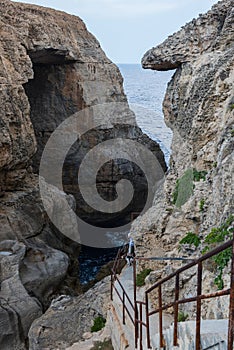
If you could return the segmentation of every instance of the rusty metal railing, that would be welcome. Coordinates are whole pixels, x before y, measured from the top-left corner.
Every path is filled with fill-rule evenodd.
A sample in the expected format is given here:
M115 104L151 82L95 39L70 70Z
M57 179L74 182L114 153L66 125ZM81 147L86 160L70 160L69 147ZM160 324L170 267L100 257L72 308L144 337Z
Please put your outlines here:
M174 324L173 345L178 346L178 325L179 305L196 302L196 319L195 342L195 349L200 350L201 346L201 316L202 300L230 295L228 334L228 345L227 350L233 350L234 332L234 234L233 239L225 243L181 268L176 271L155 284L145 292L145 301L141 301L137 300L136 285L136 260L141 258L134 259L133 266L133 286L134 290L133 301L131 300L117 274L118 265L121 260L121 248L118 252L112 269L111 280L111 300L113 300L113 289L122 303L122 320L124 325L126 322L126 313L134 327L135 339L135 348L137 348L139 343L140 350L143 350L143 327L146 328L147 349L151 349L150 318L153 314L158 314L159 318L159 330L160 348L166 347L163 335L163 312L172 307L174 308ZM225 289L207 294L202 294L202 286L203 262L230 247L232 247L231 280L230 288ZM197 265L197 285L196 296L183 299L179 299L180 289L180 274ZM175 277L174 299L175 300L163 306L163 299L162 286ZM158 308L152 311L149 310L149 294L158 289ZM145 309L145 323L143 320L143 306ZM118 283L119 289L114 285ZM128 300L128 306L126 302Z
M159 319L159 331L160 347L164 347L165 343L163 335L163 311L164 311L172 307L174 308L174 324L173 345L178 346L178 323L179 305L194 302L196 302L196 320L195 343L195 349L200 350L201 346L201 314L202 300L203 300L230 295L229 318L228 333L228 337L227 341L228 345L227 350L233 350L234 332L234 235L233 239L225 243L192 262L181 268L176 271L155 284L145 292L146 310L147 345L150 350L151 346L150 323L150 316L158 313ZM230 288L207 294L202 294L202 282L203 262L213 257L219 253L232 246L231 282ZM195 266L197 266L197 285L196 296L188 298L182 299L179 298L180 286L180 277L181 273ZM172 280L175 277L174 301L163 306L163 301L162 286L167 282ZM158 305L157 310L149 311L149 294L158 289Z
M118 297L122 304L122 321L125 326L126 322L126 318L125 316L127 312L127 314L134 328L135 342L135 348L139 347L138 346L138 340L140 345L139 346L140 350L143 350L143 326L147 328L146 322L143 322L143 308L146 304L145 302L137 300L136 287L136 261L134 258L133 265L133 302L130 298L119 278L117 274L118 262L122 260L121 255L121 248L116 257L115 261L113 265L111 277L111 299L113 302L113 291L115 291ZM118 287L115 287L117 283Z
M131 222L133 222L141 213L142 212L131 212Z
M120 259L121 252L121 248L119 248L114 262L113 266L111 270L111 300L113 300L113 292L114 284L116 277L116 275Z
M118 297L122 304L122 321L125 326L125 313L127 313L129 317L130 320L134 326L135 330L135 344L137 343L138 331L136 325L136 312L137 314L135 298L136 294L136 289L134 286L134 302L132 302L119 278L117 274L117 268L119 263L122 259L120 255L121 255L121 250L120 248L117 255L113 266L111 276L111 299L113 302L113 291L115 290L116 293ZM130 307L127 306L126 301L127 300ZM120 288L116 288L116 283L118 286ZM135 279L133 275L133 277L133 282ZM119 289L120 289L122 293L120 293ZM133 271L135 270L134 268Z

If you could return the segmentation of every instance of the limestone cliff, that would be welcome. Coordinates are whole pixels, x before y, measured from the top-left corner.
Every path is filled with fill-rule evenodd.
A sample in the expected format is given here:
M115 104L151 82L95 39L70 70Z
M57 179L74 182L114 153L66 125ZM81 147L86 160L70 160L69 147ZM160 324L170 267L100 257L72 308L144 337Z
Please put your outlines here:
M112 116L109 116L109 125L105 124L96 129L89 130L83 138L75 142L65 160L63 172L63 184L65 191L75 195L79 216L88 221L106 224L120 218L118 215L105 215L92 209L85 203L75 180L77 171L84 155L97 144L107 139L119 137L134 139L145 145L158 157L165 171L166 167L160 147L144 135L134 121L134 116L127 106L127 101L123 91L122 78L118 68L108 59L93 35L88 32L84 23L80 18L50 9L45 9L41 7L10 2L1 0L1 32L2 88L4 92L1 97L4 110L2 120L2 148L0 180L2 191L20 188L20 183L29 168L29 161L37 146L37 151L33 158L33 170L38 172L41 155L45 145L53 131L67 118L77 112L95 105L107 103L121 103L126 106L119 119L119 125L111 124ZM113 200L115 193L114 187L121 176L129 176L129 165L124 162L114 162L105 165L97 177L97 186L101 194L109 201ZM123 217L133 211L140 211L146 185L142 174L133 164L131 178L137 189L133 203ZM128 125L127 120L132 120L135 125ZM92 113L89 109L86 113Z
M142 59L143 68L161 70L177 69L168 86L163 104L163 108L166 124L173 130L172 152L170 162L170 168L163 189L156 194L154 206L144 215L136 220L132 227L132 234L137 240L139 255L145 254L149 256L168 254L174 256L178 256L179 241L188 231L196 234L202 239L212 228L221 226L233 212L234 138L234 124L233 105L234 101L233 86L234 75L233 66L234 49L233 40L234 36L233 21L234 12L232 0L225 0L217 3L210 11L187 24L179 31L171 36L158 46L148 51ZM223 306L221 316L217 309L211 307L203 313L203 317L225 316L226 312ZM194 174L204 175L200 181L194 181ZM204 282L208 291L211 286L210 282ZM161 272L157 274L158 278L165 272ZM190 181L190 188L186 188ZM212 272L205 276L210 277ZM197 251L195 255L201 252Z
M0 272L0 301L1 324L0 349L25 349L27 345L27 336L30 325L49 305L53 296L62 291L66 293L79 292L77 280L78 271L77 260L79 245L61 234L50 222L41 201L38 185L38 170L40 158L47 140L56 128L67 118L80 110L104 103L119 103L123 105L122 112L118 114L118 124L114 123L113 115L109 116L108 122L100 123L100 127L92 130L74 144L66 159L63 171L64 189L68 194L53 186L46 187L47 213L56 216L68 229L72 226L69 216L65 219L56 209L63 213L64 204L68 202L69 208L76 209L83 218L98 224L113 222L117 219L123 221L128 220L131 211L138 211L142 205L142 199L147 191L144 175L137 167L122 160L104 165L97 177L97 186L102 196L109 201L116 197L115 185L122 176L129 178L132 172L137 189L134 204L120 217L116 215L108 217L90 209L82 199L78 186L74 179L77 173L77 168L85 154L93 147L106 139L119 137L135 140L151 150L159 160L163 169L166 169L163 154L158 145L143 134L136 124L134 115L129 109L122 85L123 81L119 70L106 56L94 36L88 32L84 23L80 18L61 12L37 6L0 0L0 100L1 104L0 117L0 218ZM14 288L19 289L16 297ZM92 114L92 108L87 113Z

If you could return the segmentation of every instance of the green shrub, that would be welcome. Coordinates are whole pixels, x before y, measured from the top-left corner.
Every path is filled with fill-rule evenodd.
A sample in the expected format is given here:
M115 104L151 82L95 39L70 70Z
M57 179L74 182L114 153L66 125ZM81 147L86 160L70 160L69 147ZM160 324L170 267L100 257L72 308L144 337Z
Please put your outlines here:
M145 283L145 278L149 275L152 270L153 269L145 268L147 269L143 269L140 273L137 274L136 279L136 285L140 287L144 285Z
M223 270L228 264L228 263L232 258L232 247L230 247L213 257L213 259L217 267L217 275L214 280L214 282L218 288L220 290L224 288L223 274Z
M196 248L202 243L204 247L201 254L204 254L233 237L233 231L234 229L232 225L234 221L234 216L232 215L219 227L211 229L210 233L206 235L203 241L193 232L188 232L184 238L180 240L179 245L185 244L194 245ZM232 247L230 247L212 257L212 261L214 262L216 271L216 276L214 282L219 289L223 289L224 285L223 278L223 271L224 269L232 258Z
M204 182L207 174L207 172L205 171L198 171L195 169L193 169L193 180L198 182L199 181L202 179Z
M178 322L185 322L187 320L188 316L188 314L186 314L182 311L179 311L178 316Z
M214 167L212 168L217 168L217 162L214 162L212 166Z
M184 238L179 241L179 243L180 245L187 244L192 246L193 245L197 248L200 244L201 243L201 239L194 233L192 232L188 232Z
M221 226L217 228L213 228L209 234L205 237L204 242L205 246L202 252L203 254L213 249L220 244L227 240L232 239L233 233L233 227L231 227L234 220L234 216L232 214ZM214 281L218 288L219 289L223 289L224 284L223 279L223 269L227 266L229 262L232 258L232 248L230 247L216 255L212 259L216 265L216 269L217 275Z
M195 169L187 169L181 178L177 179L176 183L175 188L172 194L172 203L177 207L179 208L188 201L188 200L193 194L194 185L193 181L197 182L201 180L201 178L204 182L207 174L207 172L205 171L198 171Z
M200 203L199 204L199 208L200 212L203 212L204 211L205 199L201 199Z
M203 249L206 250L208 247L208 251L210 247L213 248L218 245L217 244L217 243L221 243L228 239L231 239L232 237L233 229L231 226L234 220L234 216L232 214L220 227L211 229L211 232L205 237L204 242L207 246Z
M100 330L105 327L106 319L101 316L99 316L94 319L94 323L92 327L91 328L91 332L96 332Z

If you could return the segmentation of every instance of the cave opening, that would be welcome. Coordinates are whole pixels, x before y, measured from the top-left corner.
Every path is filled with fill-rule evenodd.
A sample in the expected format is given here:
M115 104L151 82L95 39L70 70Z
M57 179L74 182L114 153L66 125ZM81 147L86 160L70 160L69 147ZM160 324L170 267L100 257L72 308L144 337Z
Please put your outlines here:
M57 127L66 119L70 116L86 107L83 95L84 95L80 78L75 62L71 61L67 62L63 53L52 50L39 50L41 51L28 52L33 64L34 77L25 84L24 88L29 100L31 111L31 119L34 129L37 142L37 151L33 158L33 171L38 174L42 152L50 136ZM88 133L72 147L65 160L63 170L63 186L64 192L71 194L76 198L76 210L79 217L86 222L99 227L114 227L124 225L131 221L131 213L141 213L147 198L147 182L144 176L137 167L123 160L117 160L103 166L100 170L97 177L97 185L98 191L101 197L110 202L115 199L116 193L115 185L123 177L132 180L132 172L136 174L136 181L133 185L135 189L135 195L132 201L125 210L117 214L107 214L93 210L86 205L79 191L77 180L78 169L84 155L99 142L111 138L116 137L118 133L127 137L129 130L124 130L124 125L121 131L119 127L106 130L92 130Z
M63 62L62 57L61 56L57 57L56 52L43 50L38 52L28 53L31 59L33 64L34 77L25 84L24 88L29 100L30 106L30 114L37 142L37 151L33 159L33 169L35 173L38 173L41 156L45 145L53 131L67 118L85 107L81 90L79 84L72 79L75 70L73 62L69 63Z

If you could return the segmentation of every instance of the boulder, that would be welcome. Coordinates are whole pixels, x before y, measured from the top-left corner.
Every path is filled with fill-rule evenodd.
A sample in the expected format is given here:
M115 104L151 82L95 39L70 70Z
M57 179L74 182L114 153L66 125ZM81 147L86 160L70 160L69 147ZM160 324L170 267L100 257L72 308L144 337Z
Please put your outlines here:
M19 266L23 259L26 251L26 247L23 243L19 243L15 241L4 241L0 243L0 269L1 273L0 277L0 320L1 324L0 343L0 348L4 350L15 349L27 349L26 342L29 329L34 319L40 317L42 314L42 306L36 298L30 296L22 283L19 272Z
M61 349L65 349L75 343L84 340L84 335L86 332L90 332L94 319L99 316L106 318L110 300L110 277L106 277L105 279L99 282L82 296L76 297L61 296L54 300L52 302L50 307L43 316L34 321L29 332L29 346L31 350L48 349L53 349L57 348Z

